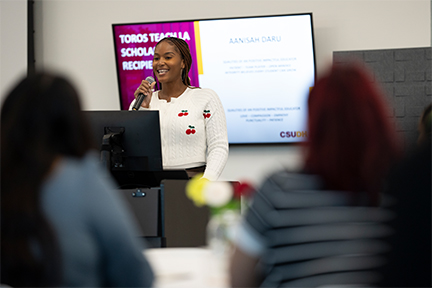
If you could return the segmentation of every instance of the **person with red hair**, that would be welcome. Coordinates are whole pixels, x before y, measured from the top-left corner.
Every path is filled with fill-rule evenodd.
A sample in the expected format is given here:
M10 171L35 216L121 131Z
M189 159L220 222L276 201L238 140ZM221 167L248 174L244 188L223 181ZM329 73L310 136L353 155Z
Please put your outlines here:
M284 170L273 174L257 190L234 239L235 249L231 261L230 275L232 287L271 287L288 286L297 287L329 285L373 284L375 278L363 273L379 265L375 258L359 259L358 255L364 255L366 249L370 255L385 253L379 246L371 246L364 239L375 240L387 232L380 226L386 217L376 216L383 211L378 208L385 178L399 153L399 145L394 128L390 122L383 93L362 64L334 65L316 84L310 93L308 103L308 139L304 146L305 160L301 173ZM353 243L363 243L354 249ZM366 227L376 229L366 231Z
M379 204L379 193L382 189L382 180L388 171L398 152L398 142L393 128L387 115L388 108L385 103L383 94L366 70L358 64L353 64L346 66L334 66L330 73L320 79L311 93L308 101L309 107L308 121L309 135L306 152L305 167L306 171L320 176L326 188L348 192L355 198L365 191L369 203L375 205Z

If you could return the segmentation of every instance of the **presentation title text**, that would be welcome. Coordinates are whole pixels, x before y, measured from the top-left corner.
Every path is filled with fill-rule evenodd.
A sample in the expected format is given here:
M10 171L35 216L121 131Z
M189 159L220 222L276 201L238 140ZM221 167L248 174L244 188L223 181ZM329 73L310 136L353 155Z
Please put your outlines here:
M180 38L186 41L191 40L189 33L186 31L184 32L177 32L155 33L131 34L122 34L118 36L120 39L121 44L151 43L157 43L162 39L168 37L175 37ZM124 48L119 49L121 53L120 58L128 57L132 57L153 56L155 48L153 45L149 47L132 47ZM138 61L122 61L122 70L142 70L146 69L150 70L153 69L152 60L142 60Z

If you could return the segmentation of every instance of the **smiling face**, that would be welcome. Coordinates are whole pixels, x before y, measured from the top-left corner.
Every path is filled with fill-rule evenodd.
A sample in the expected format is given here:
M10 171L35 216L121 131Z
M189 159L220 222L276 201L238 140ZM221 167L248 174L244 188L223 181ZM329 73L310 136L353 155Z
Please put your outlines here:
M163 41L158 44L155 49L153 61L153 70L160 83L166 84L164 83L182 82L181 75L182 69L186 68L185 67L184 61L177 47L172 44L168 41Z

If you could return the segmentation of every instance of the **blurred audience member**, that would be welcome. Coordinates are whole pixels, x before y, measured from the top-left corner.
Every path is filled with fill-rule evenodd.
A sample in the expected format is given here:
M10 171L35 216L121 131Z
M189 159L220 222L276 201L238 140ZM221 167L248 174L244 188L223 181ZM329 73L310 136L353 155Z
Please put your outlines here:
M418 145L430 144L431 143L432 135L431 137L432 131L432 104L430 104L423 110L419 123L419 130Z
M315 260L331 261L339 257L325 259L315 255L326 254L313 244L319 240L299 240L302 239L324 239L328 236L333 240L332 235L325 235L325 230L333 225L322 226L322 230L307 230L301 228L320 227L320 220L316 215L321 215L316 208L320 205L324 208L338 206L342 207L359 206L374 210L380 203L380 194L383 190L384 179L399 153L399 144L394 129L387 116L387 108L383 94L360 63L341 66L334 66L325 76L318 80L310 95L308 102L308 141L305 146L305 162L302 171L298 173L281 171L270 176L256 193L252 203L247 211L235 242L236 246L231 265L231 281L233 286L240 287L267 286L269 282L276 286L294 285L287 275ZM345 283L333 283L330 273L324 276L326 268L316 263L311 270L316 272L314 282L318 283L320 279L327 279L328 284L347 284ZM284 264L287 270L277 274L272 272L282 268ZM338 269L349 273L352 267L346 266ZM335 223L344 221L343 217L335 218ZM337 207L329 212L337 213ZM353 278L353 284L360 284ZM341 249L345 243L340 241ZM348 244L350 235L346 238ZM339 256L345 255L341 251Z
M395 232L388 240L392 248L387 256L387 264L383 270L383 278L380 284L381 287L432 287L431 254L431 210L432 176L431 135L432 113L430 104L424 110L419 122L419 135L417 147L413 147L405 159L398 164L390 178L388 190L388 194L396 199L396 204L391 207L397 216L390 224Z
M151 286L154 274L142 253L143 245L136 236L136 226L121 200L114 192L114 185L99 167L98 159L91 151L92 145L87 122L83 117L77 92L66 78L43 73L23 79L6 98L1 111L1 282L13 287L58 286L106 287L117 286L126 287Z

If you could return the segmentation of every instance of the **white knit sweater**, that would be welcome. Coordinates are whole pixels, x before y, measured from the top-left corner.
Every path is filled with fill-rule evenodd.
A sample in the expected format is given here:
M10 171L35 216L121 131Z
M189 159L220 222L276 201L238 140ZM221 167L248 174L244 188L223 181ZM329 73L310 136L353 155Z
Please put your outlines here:
M160 115L161 133L162 151L163 165L164 169L184 169L206 165L206 169L204 173L204 177L210 180L216 180L222 172L225 166L228 155L228 142L226 122L224 110L221 102L217 94L212 89L192 88L187 88L184 93L177 98L171 98L170 102L159 99L158 94L159 91L153 92L149 110L158 110ZM131 110L136 100L131 103L129 110ZM145 109L140 106L140 110Z

